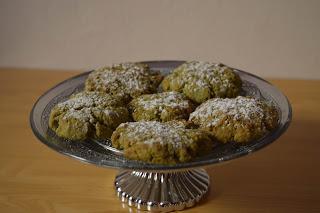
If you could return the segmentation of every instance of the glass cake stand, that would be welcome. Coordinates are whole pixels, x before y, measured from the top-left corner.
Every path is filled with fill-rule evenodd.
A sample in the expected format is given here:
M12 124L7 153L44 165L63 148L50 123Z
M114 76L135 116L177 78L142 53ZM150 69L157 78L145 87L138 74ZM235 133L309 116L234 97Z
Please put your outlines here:
M73 142L57 137L48 127L48 121L51 109L58 103L67 99L72 94L83 90L84 86L84 82L90 72L84 73L63 81L43 94L34 105L30 115L31 128L38 139L47 146L58 152L81 161L103 167L120 169L119 173L116 177L114 183L115 189L122 202L141 210L156 210L165 211L180 210L194 205L208 192L209 186L209 176L203 168L212 165L247 155L262 148L271 143L281 136L286 130L290 123L292 115L292 110L288 99L275 87L263 79L259 77L246 72L234 69L240 76L243 82L242 95L248 95L271 102L275 105L278 111L279 115L278 127L261 138L245 145L239 145L233 142L218 146L209 154L205 156L197 158L190 162L173 165L162 165L145 163L124 158L118 151L113 149L110 145L110 141L93 141ZM160 71L165 75L169 73L174 68L184 62L182 61L148 61L143 63L150 65L151 69Z

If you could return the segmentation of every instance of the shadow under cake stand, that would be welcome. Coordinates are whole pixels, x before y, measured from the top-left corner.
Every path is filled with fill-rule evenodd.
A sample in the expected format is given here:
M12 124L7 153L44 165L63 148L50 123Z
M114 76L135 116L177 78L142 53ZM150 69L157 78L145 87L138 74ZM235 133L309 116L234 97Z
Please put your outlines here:
M258 150L273 142L285 132L291 121L292 113L290 104L286 97L275 87L263 79L259 77L246 72L235 69L233 70L239 74L243 82L242 95L249 95L273 103L277 108L279 115L278 127L263 137L248 144L244 145L239 145L235 143L229 143L219 146L206 156L200 157L191 162L168 166L164 165L150 164L126 159L116 150L110 147L110 141L95 141L91 140L77 143L62 139L56 136L48 127L48 122L51 109L58 103L67 100L70 95L81 91L84 87L85 80L90 72L83 73L62 82L49 90L41 96L34 105L30 117L31 127L34 133L40 141L49 147L58 152L81 161L104 167L121 169L119 173L116 177L114 183L116 192L122 202L141 210L158 210L163 211L180 210L195 205L208 191L210 183L208 173L202 168L222 162L241 157ZM165 75L171 72L171 70L180 65L184 61L146 61L152 70L158 70Z

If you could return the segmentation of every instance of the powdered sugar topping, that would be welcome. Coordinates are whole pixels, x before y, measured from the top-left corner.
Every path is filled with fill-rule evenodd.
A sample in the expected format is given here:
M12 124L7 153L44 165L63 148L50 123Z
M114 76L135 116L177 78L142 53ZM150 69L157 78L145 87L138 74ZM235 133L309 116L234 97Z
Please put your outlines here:
M141 92L147 90L152 86L150 80L151 73L146 65L137 63L133 63L127 62L128 63L115 64L110 67L105 67L97 70L93 72L89 75L88 80L91 80L94 85L96 90L108 92L111 91L116 91L119 93L130 94L133 92Z
M232 69L220 63L214 63L198 61L191 61L181 65L177 70L183 70L183 74L179 80L180 81L188 83L188 82L192 82L198 87L207 87L211 88L215 87L216 92L221 93L225 93L231 86L233 82L230 82L228 75L232 74ZM193 89L197 89L196 87Z
M153 144L158 143L162 145L167 144L172 144L175 148L179 148L182 144L189 143L193 142L187 137L186 133L188 130L183 128L180 126L174 126L166 123L162 123L154 121L147 122L133 122L125 123L121 124L118 128L126 127L126 133L128 138L133 138L137 141L141 141L146 144L152 145Z
M95 118L92 116L91 111L89 108L83 108L79 110L76 110L72 108L67 111L63 117L63 119L73 118L83 122L88 122L92 123L95 122Z
M137 104L141 107L146 110L161 107L168 107L177 108L175 107L182 108L189 108L190 106L190 102L180 93L172 91L173 92L165 92L156 94L140 96L137 101Z
M119 102L110 96L100 94L96 92L81 92L72 97L68 100L64 102L57 104L56 107L61 109L66 112L63 117L64 119L73 118L85 122L95 123L95 119L93 115L93 111L100 111L104 113L108 116L113 112L111 108L114 107L119 106Z
M106 103L110 104L111 102L115 102L110 99L111 98L104 97L95 92L88 92L84 93L79 93L72 97L68 100L64 102L58 104L57 106L61 108L73 109L75 110L87 107L106 105Z
M264 110L262 106L261 102L253 98L238 96L237 98L231 99L228 98L224 99L218 98L209 100L204 103L197 108L190 116L190 120L203 125L208 126L214 126L220 123L227 116L231 119L235 121L240 120L245 120L250 123L255 118L262 118L264 115Z
M213 70L221 72L223 72L227 67L220 63L215 63L199 61L191 61L186 63L185 63L182 65L183 69L184 69L188 72L196 72L200 74L206 74L211 71Z

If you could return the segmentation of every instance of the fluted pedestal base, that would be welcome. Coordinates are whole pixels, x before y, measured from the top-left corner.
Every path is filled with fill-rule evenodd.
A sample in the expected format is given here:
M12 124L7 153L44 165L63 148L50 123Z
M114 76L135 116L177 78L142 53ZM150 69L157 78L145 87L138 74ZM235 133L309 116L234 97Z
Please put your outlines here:
M209 182L209 177L205 170L201 169L194 169L190 170L175 172L156 172L134 171L122 171L116 176L115 183L116 191L122 202L126 202L130 206L135 207L141 210L152 210L166 211L181 210L194 205L208 192Z

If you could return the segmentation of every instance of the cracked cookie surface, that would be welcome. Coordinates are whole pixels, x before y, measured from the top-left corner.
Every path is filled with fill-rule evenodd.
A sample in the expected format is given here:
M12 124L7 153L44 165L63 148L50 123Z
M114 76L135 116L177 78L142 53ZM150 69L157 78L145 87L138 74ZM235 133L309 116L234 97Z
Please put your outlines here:
M184 93L188 98L197 103L201 103L211 98L217 98L236 97L239 93L241 89L242 82L239 76L229 67L219 63L215 63L196 61L189 61L181 65L173 70L171 74L167 75L162 82L162 87L164 91L176 91Z
M233 99L228 98L224 99L218 98L209 100L200 105L190 116L189 120L202 129L212 132L217 139L224 142L234 141L240 143L247 143L262 136L276 127L278 123L278 113L275 107L261 100L250 97L239 96Z
M127 109L123 107L124 103L122 102L121 98L95 92L81 92L70 97L70 99L56 105L51 111L49 121L49 126L58 136L72 140L83 140L89 138L89 137L105 139L110 137L114 129L120 124L129 120L129 114Z
M205 131L196 129L187 129L183 122L172 121L163 123L155 121L141 121L139 122L130 122L121 124L114 132L111 139L113 147L124 150L124 156L129 159L142 161L151 163L164 164L173 164L187 162L198 156L204 155L210 152L215 145L215 142L209 133Z
M163 77L157 72L151 71L148 65L139 63L126 62L128 63L124 63L116 64L98 69L91 72L86 80L85 85L85 91L97 91L105 93L110 94L121 96L128 102L133 98L137 97L143 94L150 94L156 92L157 89Z
M129 106L132 112L132 116L135 121L160 121L164 122L172 120L188 119L189 115L195 108L194 104L189 100L181 93L176 92L172 91L170 92L166 92L154 94L143 95L139 97L132 100Z

